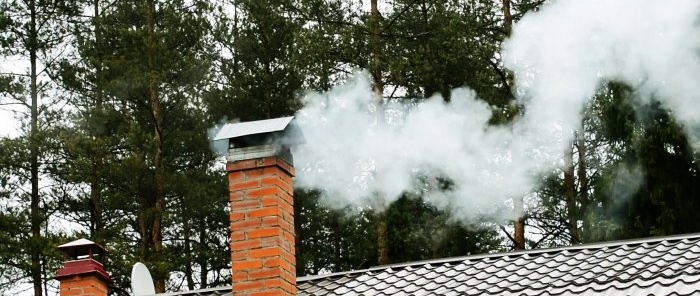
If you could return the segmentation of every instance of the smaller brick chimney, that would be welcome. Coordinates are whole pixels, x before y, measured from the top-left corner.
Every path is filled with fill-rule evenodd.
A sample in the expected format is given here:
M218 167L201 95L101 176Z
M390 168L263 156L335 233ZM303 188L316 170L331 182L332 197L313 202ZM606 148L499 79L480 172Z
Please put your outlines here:
M60 283L60 296L108 296L108 284L110 281L110 277L104 269L102 264L94 259L95 255L108 253L103 247L93 242L86 239L80 239L57 247L62 251L66 259L63 268L59 269L56 278Z
M224 125L214 140L228 140L229 149L227 169L229 178L232 275L232 291L234 295L296 295L296 271L293 193L293 179L295 172L293 167L290 146L303 143L303 137L293 121L293 117L280 118Z

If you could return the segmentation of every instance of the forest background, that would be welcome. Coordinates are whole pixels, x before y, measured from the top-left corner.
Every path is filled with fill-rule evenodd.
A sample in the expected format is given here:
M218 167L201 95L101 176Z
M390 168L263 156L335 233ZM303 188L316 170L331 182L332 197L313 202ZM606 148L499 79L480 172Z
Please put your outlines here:
M150 268L158 291L190 290L231 284L227 185L220 158L210 150L208 128L230 120L248 121L292 115L302 107L301 97L308 91L326 91L346 81L357 69L366 69L380 102L409 101L415 105L436 94L449 101L453 89L467 86L493 108L492 125L507 125L528 110L516 100L513 74L502 65L501 47L523 15L544 5L544 0L236 0L204 1L0 0L0 107L14 114L17 124L9 124L12 131L0 138L0 294L53 295L58 283L52 279L63 260L54 247L77 238L89 238L112 252L103 260L117 287L128 290L130 267L139 260ZM686 135L671 113L656 101L636 104L634 89L618 81L606 81L586 107L583 122L561 156L562 168L541 175L538 188L499 206L499 210L515 212L514 219L481 218L467 222L453 218L449 209L437 208L422 199L426 191L407 192L383 211L372 210L372 206L336 209L324 203L322 190L295 190L298 276L365 268L376 265L493 252L561 246L609 240L684 233L700 231L697 154L691 149ZM452 180L444 179L429 190L450 190Z

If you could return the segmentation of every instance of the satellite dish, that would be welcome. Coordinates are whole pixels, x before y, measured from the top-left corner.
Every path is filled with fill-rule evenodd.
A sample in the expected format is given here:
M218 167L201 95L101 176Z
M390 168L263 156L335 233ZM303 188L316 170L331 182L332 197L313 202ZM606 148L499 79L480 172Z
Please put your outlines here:
M131 284L133 295L136 296L153 295L155 294L155 290L152 278L150 273L148 269L144 264L138 262L132 267L131 280Z

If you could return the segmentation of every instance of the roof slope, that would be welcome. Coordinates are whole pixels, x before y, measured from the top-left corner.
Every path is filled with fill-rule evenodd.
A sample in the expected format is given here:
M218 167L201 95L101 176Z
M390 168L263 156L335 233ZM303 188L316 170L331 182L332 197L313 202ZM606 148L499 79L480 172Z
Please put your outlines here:
M700 295L700 234L614 242L549 249L463 257L378 267L364 270L298 278L297 285L299 295ZM183 294L176 295L223 295L214 293ZM217 291L222 292L228 290L230 296L230 287L222 287Z

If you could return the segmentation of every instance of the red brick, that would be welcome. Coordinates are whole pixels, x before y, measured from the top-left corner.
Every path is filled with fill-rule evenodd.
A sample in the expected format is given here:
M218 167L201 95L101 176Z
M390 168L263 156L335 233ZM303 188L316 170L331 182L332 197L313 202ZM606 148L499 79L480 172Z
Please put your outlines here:
M291 216L294 210L293 206L287 203L280 203L279 207L280 207L284 216Z
M238 222L234 222L230 224L230 227L232 231L242 230L258 228L262 225L262 221L258 219L253 219L255 220L246 220Z
M266 279L265 282L265 286L269 288L281 287L283 282L280 278L275 278L271 279Z
M293 193L293 185L286 182L281 178L274 176L276 177L264 177L262 180L262 186L275 186L282 190L286 193L290 194Z
M277 247L270 247L268 248L257 249L251 250L249 252L249 256L252 258L260 258L277 256L281 255L282 251Z
M288 194L281 194L279 195L287 204L292 205L294 204L293 197L292 195Z
M289 242L293 242L295 241L295 237L292 233L288 232L286 232L283 234L285 241ZM291 244L292 246L294 245L292 244Z
M281 276L282 274L281 270L277 269L262 269L264 270L250 271L249 273L249 277L251 280L255 280L268 278L277 277Z
M270 267L276 267L280 266L280 261L282 261L278 258L270 258L272 259L268 259L264 260L264 266L269 268Z
M268 217L263 217L262 220L262 226L264 227L268 227L281 226L280 223L281 218L277 216L272 216Z
M245 191L236 191L234 192L230 192L229 199L231 202L244 200L246 198Z
M257 179L252 179L254 180L248 180L241 182L237 182L230 184L229 189L232 193L233 192L241 190L245 190L253 188L259 188L261 184L261 180Z
M263 168L260 168L256 169L252 169L245 171L246 177L250 179L251 178L257 178L263 175L264 170Z
M237 250L231 252L231 257L232 261L241 261L249 259L249 256L247 251L245 250Z
M247 261L233 262L232 265L233 271L240 271L245 270L258 269L262 267L262 261L258 260L250 260L252 261Z
M284 260L281 260L277 263L279 263L279 267L277 268L280 268L289 272L294 271L294 266L293 266L288 262Z
M264 157L266 158L262 158L256 159L256 166L259 167L263 167L276 165L278 162L278 158L276 157Z
M264 282L262 281L248 281L250 282L235 283L234 281L233 286L233 291L236 292L243 292L252 290L256 290L264 288Z
M247 197L252 198L261 198L267 196L274 196L282 193L279 188L273 187L263 187L263 188L247 190L246 193Z
M296 259L295 256L291 255L291 253L286 252L282 254L282 259L287 262L288 262L293 265L296 263Z
M257 240L248 240L240 242L232 242L231 244L231 248L233 251L244 250L248 250L262 247L261 241L256 239Z
M260 239L262 247L268 247L281 246L283 242L281 240L280 236L271 236L273 237L268 237L262 238Z
M283 175L285 174L284 171L280 170L280 168L278 167L265 167L263 170L263 174L266 176L274 176Z
M284 290L283 295L296 295L297 293L297 291L294 282L291 282L287 280L282 280L279 287L283 292Z
M79 276L75 276L72 278L63 279L61 282L61 288L67 288L65 289L80 287L83 285L82 281L80 281L80 277Z
M280 208L276 207L268 207L259 209L255 210L252 210L246 213L246 214L248 218L257 218L275 216L279 216L283 213L280 212Z
M262 204L264 207L269 206L275 206L285 202L278 196L274 195L276 196L266 196L262 198Z
M72 289L61 290L60 295L63 296L80 296L84 295L83 290L80 288L70 288Z
M232 212L230 215L230 221L232 222L241 221L245 218L245 214L242 212Z
M238 171L252 168L256 167L256 161L254 160L243 160L241 161L231 162L227 163L227 171L231 172L232 171Z
M60 279L60 296L107 296L108 292L107 285L103 279L90 274L86 275L76 275L72 277Z
M231 203L231 209L233 212L242 211L259 208L261 207L261 201L256 199L251 200L235 201Z
M248 272L235 272L232 274L232 278L234 282L248 281Z
M245 179L245 174L242 172L244 171L233 171L228 173L229 181L229 183L234 183L232 182L237 181Z
M279 222L279 227L280 227L286 232L290 233L294 233L295 230L294 225L293 226L290 222L283 219L280 219ZM268 227L264 222L263 225L263 226Z
M291 165L287 163L282 163L280 166L284 169L289 176L292 177L295 175L295 168Z
M233 231L231 234L231 240L234 241L242 241L246 239L245 234L245 232L241 230L237 230L239 231Z
M280 235L281 231L281 229L275 228L267 228L263 229L258 229L252 230L248 232L248 238L256 238L269 237L276 236Z
M280 159L278 159L276 163L276 167L287 175L293 176L295 175L295 171L294 167L285 161Z
M274 289L270 290L266 290L258 292L251 293L250 296L274 296L285 295L278 289Z

